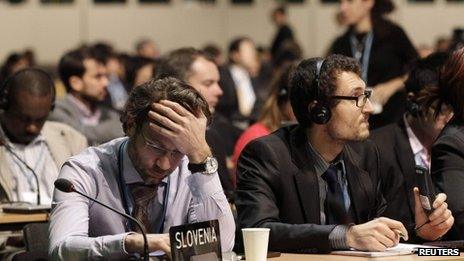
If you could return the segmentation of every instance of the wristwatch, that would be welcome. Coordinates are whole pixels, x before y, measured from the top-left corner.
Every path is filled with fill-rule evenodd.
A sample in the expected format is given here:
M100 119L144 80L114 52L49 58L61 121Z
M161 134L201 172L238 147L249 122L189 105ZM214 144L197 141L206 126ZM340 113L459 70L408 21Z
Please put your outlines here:
M218 163L215 157L210 156L209 155L203 163L188 163L188 168L192 173L196 173L198 172L207 175L211 175L215 173L217 171L218 167Z

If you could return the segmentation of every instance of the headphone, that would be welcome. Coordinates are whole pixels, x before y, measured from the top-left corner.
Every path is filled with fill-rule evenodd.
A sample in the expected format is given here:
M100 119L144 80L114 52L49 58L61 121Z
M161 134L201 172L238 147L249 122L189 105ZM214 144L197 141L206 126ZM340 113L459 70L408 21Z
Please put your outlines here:
M9 96L11 81L15 78L21 73L23 73L27 71L34 71L39 73L45 75L48 80L51 87L51 93L52 97L51 110L53 110L55 106L55 101L56 93L54 82L50 75L48 73L41 69L37 68L27 68L19 71L8 77L1 86L0 93L0 111L5 111L8 109L9 105Z
M317 61L316 67L315 84L316 87L315 92L315 98L313 103L312 103L308 106L308 110L311 121L315 123L320 125L325 124L330 120L331 116L331 112L330 108L323 104L320 100L319 90L320 86L320 74L321 68L325 60L321 59L322 60Z
M420 116L421 112L421 108L419 104L418 104L416 100L411 97L408 97L406 103L406 108L409 114L416 118Z

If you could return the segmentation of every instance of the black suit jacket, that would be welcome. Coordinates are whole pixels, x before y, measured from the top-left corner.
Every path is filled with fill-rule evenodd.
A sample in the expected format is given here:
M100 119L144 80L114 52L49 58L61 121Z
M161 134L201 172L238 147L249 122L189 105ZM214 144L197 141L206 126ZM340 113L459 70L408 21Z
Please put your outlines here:
M269 135L250 142L242 152L238 164L238 181L236 206L238 211L238 223L240 228L251 227L270 227L269 249L275 251L315 253L332 251L328 237L335 225L321 225L319 191L317 176L309 158L307 140L303 129L296 125L284 127ZM370 160L354 151L351 146L346 145L342 156L346 166L349 191L354 214L354 223L363 223L380 215L384 211L385 202L380 193L378 174L378 159ZM374 146L362 146L359 152L377 154Z
M413 152L409 142L409 138L406 131L406 127L402 118L400 121L372 131L371 138L377 146L380 156L382 166L381 185L383 194L387 202L387 208L384 215L388 217L402 222L407 229L410 235L414 235L413 230L415 224L414 217L414 198L413 189L418 183L415 172L415 161Z
M447 199L448 207L452 212L455 219L455 223L453 228L448 234L448 239L464 239L464 122L459 120L453 119L442 131L432 148L432 163L431 167L432 173L432 179L435 185L437 193L442 192L447 194Z

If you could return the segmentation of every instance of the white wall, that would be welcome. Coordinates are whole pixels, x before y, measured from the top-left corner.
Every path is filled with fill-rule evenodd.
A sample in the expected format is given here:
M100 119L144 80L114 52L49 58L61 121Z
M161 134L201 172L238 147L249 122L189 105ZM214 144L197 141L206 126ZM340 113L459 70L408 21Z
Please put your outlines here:
M191 0L174 0L169 4L139 4L137 0L127 0L127 4L113 4L95 5L92 0L75 0L74 4L60 5L43 5L37 0L26 0L25 4L13 5L0 1L0 31L2 36L0 43L0 62L4 59L9 52L29 47L36 51L39 63L55 63L65 51L87 41L108 40L122 51L131 51L135 42L142 37L148 37L157 41L162 51L188 45L199 47L208 42L214 42L225 48L230 40L235 36L244 35L250 36L259 44L268 45L275 32L269 18L269 13L276 4L271 0L257 0L251 5L233 5L227 0L217 0L216 4L197 3ZM397 0L397 10L392 16L406 31L415 44L432 44L438 36L450 35L451 30L456 26L464 27L464 3L449 4L442 0L427 4L409 3L405 0ZM302 4L293 4L288 8L290 21L307 56L322 55L334 37L344 30L335 24L334 16L338 5L323 5L317 0L307 0Z

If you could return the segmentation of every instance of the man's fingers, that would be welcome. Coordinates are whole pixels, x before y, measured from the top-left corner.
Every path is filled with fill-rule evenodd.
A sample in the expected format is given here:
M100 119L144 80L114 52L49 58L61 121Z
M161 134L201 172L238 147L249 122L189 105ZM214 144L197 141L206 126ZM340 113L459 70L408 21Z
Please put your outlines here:
M170 108L171 109L181 116L188 116L193 114L189 112L189 111L179 104L178 103L167 100L162 100L158 102L160 104Z
M165 105L161 103L153 103L151 107L152 107L152 110L151 111L157 112L157 113L167 117L173 121L179 124L183 124L185 120L184 121L184 116L180 114L172 108ZM183 106L178 105L181 107Z
M433 207L434 209L437 208L446 201L447 197L446 194L442 193L440 193L440 195L439 193L433 203Z
M443 213L432 221L431 219L430 224L430 225L435 226L436 226L448 220L452 215L452 214L450 210L446 209Z
M437 219L442 218L442 214L443 216L448 209L448 206L446 202L443 202L440 206L433 211L429 216L429 221L435 221ZM435 224L442 223L440 222L439 222ZM443 219L442 221L444 221Z
M396 239L393 239L393 240L390 238L381 233L376 233L375 237L378 242L379 242L387 248L392 247L396 245Z
M180 125L174 122L169 118L158 113L154 111L150 111L149 114L151 119L163 126L167 129L171 130L173 132L179 132L179 131L181 127Z
M153 123L149 123L149 128L155 132L167 138L171 138L175 136L175 133L172 131L157 124Z
M393 231L398 230L404 235L406 242L408 239L408 233L406 229L402 223L398 221L391 219L383 217L379 218L379 222L380 221L387 225L389 228L393 230Z

